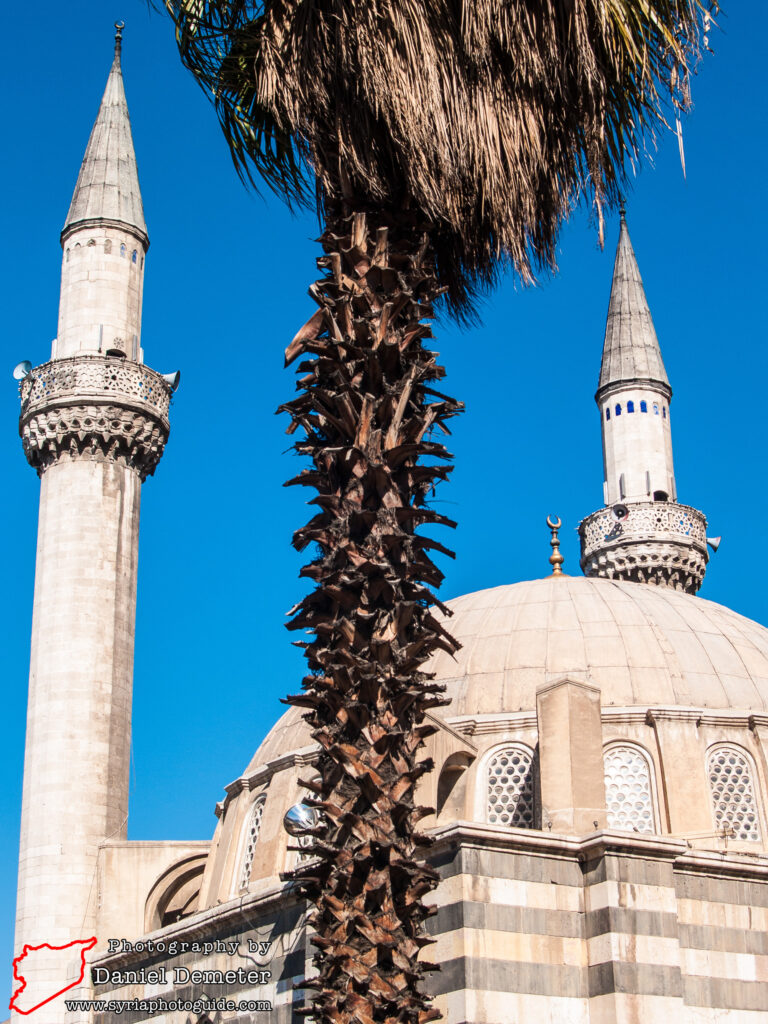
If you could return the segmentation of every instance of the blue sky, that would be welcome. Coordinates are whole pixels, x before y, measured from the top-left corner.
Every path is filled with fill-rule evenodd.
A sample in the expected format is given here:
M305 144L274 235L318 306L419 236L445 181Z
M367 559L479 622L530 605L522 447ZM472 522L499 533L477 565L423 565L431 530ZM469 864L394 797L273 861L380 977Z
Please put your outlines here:
M280 486L299 470L275 408L293 394L293 373L283 369L283 348L314 308L305 291L315 275L317 223L311 214L292 217L277 199L245 193L232 167L212 109L178 60L170 24L139 0L74 0L66 5L13 5L0 38L5 156L0 167L5 204L2 258L4 375L0 372L0 466L6 494L0 512L6 552L2 607L5 736L0 753L0 960L10 973L39 480L24 460L17 434L18 397L10 369L20 360L46 361L56 329L61 252L57 241L111 61L114 19L126 20L123 64L151 246L146 265L143 343L147 363L162 372L182 369L182 382L172 410L172 436L156 475L143 487L136 653L130 838L208 838L215 828L214 807L281 711L280 696L298 690L303 662L284 627L284 614L303 592L290 533L308 517L301 489ZM686 180L670 134L641 172L628 203L628 221L672 387L672 425L679 500L702 509L722 541L700 595L765 623L768 613L764 584L765 232L764 48L754 0L734 6L693 84L695 111L685 124ZM456 549L457 561L445 563L444 597L548 574L547 513L561 516L565 572L578 573L577 523L602 504L602 469L596 385L619 218L609 221L604 253L583 210L561 235L558 275L525 292L508 280L484 303L482 327L463 332L449 324L438 325L436 345L448 370L447 390L467 403L450 445L457 456L453 480L437 490L440 509L460 522L453 536L439 538Z

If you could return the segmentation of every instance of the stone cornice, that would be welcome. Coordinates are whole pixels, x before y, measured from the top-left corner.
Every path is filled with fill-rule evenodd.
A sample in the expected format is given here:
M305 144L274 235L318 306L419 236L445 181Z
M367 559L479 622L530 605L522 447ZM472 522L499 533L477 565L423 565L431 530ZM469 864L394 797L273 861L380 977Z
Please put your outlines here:
M83 219L66 225L60 235L60 242L63 248L66 243L75 233L89 229L100 229L107 230L111 228L119 230L131 235L139 241L146 253L149 247L149 239L146 233L136 226L123 221L109 218L96 217Z
M428 830L433 839L431 857L447 849L487 849L562 860L593 861L605 856L670 862L675 872L703 874L710 877L768 880L768 856L749 852L693 849L684 837L636 834L604 829L582 836L578 836L459 821ZM200 911L180 921L140 937L138 944L182 942L209 941L218 934L232 934L238 929L247 932L253 927L254 918L270 911L301 903L291 883L275 885L271 880L260 891L250 892L221 904ZM150 963L166 959L166 952L143 949L112 953L102 952L91 961L91 966L105 966L115 971L137 962Z
M319 747L308 746L296 751L292 751L261 765L254 771L247 775L240 777L224 787L226 794L225 799L216 804L215 812L217 817L221 817L229 803L242 791L252 791L270 780L275 774L295 766L311 766L315 764L319 756Z
M703 850L691 848L675 862L676 870L693 873L704 874L708 877L750 877L768 881L768 854L740 850L736 852Z
M100 356L78 356L53 361L34 368L21 384L21 411L19 431L27 459L40 476L50 466L64 460L118 461L136 470L142 480L153 473L163 453L169 434L168 413L172 390L156 371L124 359Z
M594 398L599 407L601 403L615 394L629 390L643 390L654 391L665 397L667 401L671 400L673 393L671 386L667 382L656 379L644 378L628 378L611 382L597 389Z
M659 721L690 721L699 726L748 728L753 729L758 725L768 724L768 715L756 715L745 709L724 709L720 710L699 708L669 706L649 708L644 714L647 725L654 725Z
M237 925L246 933L253 925L253 915L255 911L261 913L271 910L284 910L287 904L302 902L293 893L293 883L285 883L256 892L248 893L222 904L200 911L173 924L140 937L135 943L186 941L209 941L212 935ZM94 957L89 966L108 966L112 971L135 962L149 959L160 960L165 959L165 953L134 949L129 951L112 953L104 952Z
M528 728L537 729L537 716L534 710L501 714L485 714L450 717L446 720L455 731L464 736L478 736L488 734L494 734L511 730L519 730Z
M453 723L446 720L437 715L427 712L425 715L426 720L432 723L441 731L449 735L475 753L477 753L477 746L468 739L469 733L464 732Z

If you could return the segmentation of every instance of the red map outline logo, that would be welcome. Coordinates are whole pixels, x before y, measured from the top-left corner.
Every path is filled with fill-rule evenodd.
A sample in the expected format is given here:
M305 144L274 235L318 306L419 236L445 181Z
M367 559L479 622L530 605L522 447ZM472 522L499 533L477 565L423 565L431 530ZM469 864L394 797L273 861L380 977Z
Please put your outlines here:
M35 946L25 945L21 953L13 961L13 976L15 981L21 982L20 987L12 994L9 1009L24 1015L28 1015L82 982L84 978L86 968L85 953L94 947L98 941L96 937L84 940L75 940L60 946L55 946L45 943ZM23 976L18 973L17 969L20 961L26 957L28 953L44 949L59 951L78 945L82 946L81 953L81 969L79 978L64 987L30 1009L24 1010L13 1004L26 987L27 983Z

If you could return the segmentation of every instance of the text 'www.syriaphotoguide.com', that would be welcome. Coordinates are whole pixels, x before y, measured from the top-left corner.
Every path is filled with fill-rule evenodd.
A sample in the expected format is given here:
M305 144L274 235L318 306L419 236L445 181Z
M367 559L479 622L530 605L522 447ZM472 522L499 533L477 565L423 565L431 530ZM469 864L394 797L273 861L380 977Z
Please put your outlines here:
M64 1000L67 1011L90 1011L118 1013L133 1011L140 1011L149 1015L171 1011L181 1011L197 1013L209 1013L216 1010L262 1012L267 1012L273 1009L271 1000L235 1000L223 998L211 999L204 998L192 1000L142 999L136 998L123 1000L116 999L104 1000Z

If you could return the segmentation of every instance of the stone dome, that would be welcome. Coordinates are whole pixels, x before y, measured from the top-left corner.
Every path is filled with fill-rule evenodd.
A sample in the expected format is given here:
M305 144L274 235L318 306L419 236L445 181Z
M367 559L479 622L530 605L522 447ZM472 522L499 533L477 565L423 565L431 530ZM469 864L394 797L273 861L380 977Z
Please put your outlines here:
M537 687L566 676L600 688L602 706L676 706L768 712L768 629L718 604L665 587L596 578L562 576L512 584L472 593L447 602L453 613L447 626L463 647L454 658L440 651L428 665L445 685L452 704L439 712L445 720L535 710ZM255 754L245 774L283 754L313 744L300 709L291 709L277 722Z

